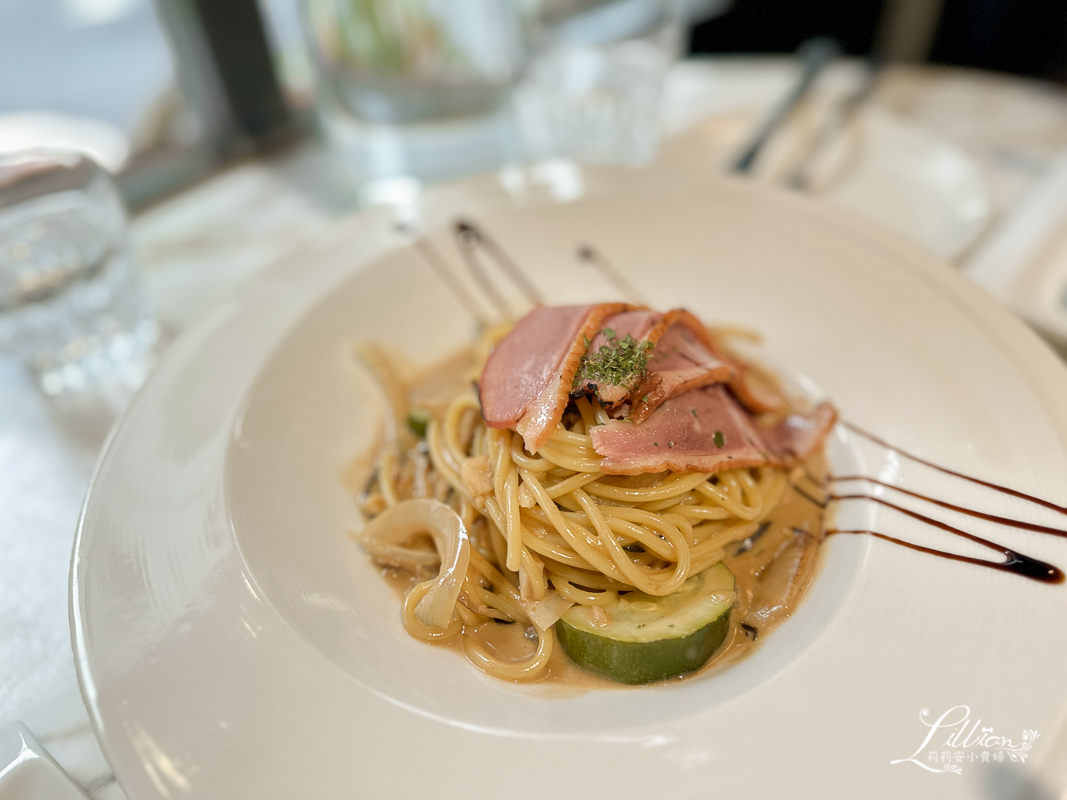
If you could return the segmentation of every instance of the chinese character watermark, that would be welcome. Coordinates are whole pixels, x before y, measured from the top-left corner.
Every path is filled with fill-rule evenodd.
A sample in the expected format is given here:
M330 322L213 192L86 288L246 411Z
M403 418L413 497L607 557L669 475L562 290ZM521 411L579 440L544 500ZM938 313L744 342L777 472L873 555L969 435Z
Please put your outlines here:
M893 760L889 764L913 763L927 771L939 773L949 772L961 774L963 762L978 763L1004 762L1006 758L1015 763L1024 763L1034 742L1040 736L1036 730L1023 730L1018 741L995 734L993 727L981 727L981 719L971 721L971 707L962 704L950 709L935 720L928 719L930 712L924 708L920 714L920 720L928 729L925 737L917 749L907 758ZM925 752L925 760L920 756Z

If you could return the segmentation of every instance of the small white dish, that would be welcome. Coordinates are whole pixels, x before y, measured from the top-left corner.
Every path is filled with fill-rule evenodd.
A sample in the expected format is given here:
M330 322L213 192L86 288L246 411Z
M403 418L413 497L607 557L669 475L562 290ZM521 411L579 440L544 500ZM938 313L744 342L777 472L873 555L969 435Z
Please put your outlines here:
M979 165L959 147L916 124L873 106L860 116L851 136L841 137L837 157L843 160L835 174L826 177L819 193L840 207L875 221L924 247L939 257L952 260L964 253L986 226L992 213L991 197Z
M800 608L752 657L719 674L663 686L580 695L490 680L456 655L420 644L404 634L396 598L345 532L360 520L339 475L372 442L380 417L373 387L351 358L352 343L371 337L425 363L466 342L473 324L380 209L350 220L260 277L176 342L112 436L93 482L76 538L71 593L74 648L82 690L102 746L121 783L139 800L169 797L646 797L974 797L1004 774L977 763L950 777L904 762L926 733L919 714L965 704L1007 736L1027 727L1042 732L1019 779L1040 775L1054 726L1067 705L1067 640L1055 634L1067 609L1067 589L927 556L865 537L835 536L827 543L822 571ZM633 173L595 170L583 173L583 196L568 203L517 203L486 179L430 193L419 220L445 255L457 264L446 223L471 215L500 241L554 303L614 296L593 270L573 257L578 244L593 244L660 308L684 304L709 320L741 323L766 334L765 357L817 395L832 397L845 418L935 462L1062 502L1067 479L1067 373L1033 333L950 267L874 225L820 202L735 181L686 178L668 170ZM1030 514L1026 505L986 494L860 443L839 429L830 448L835 469L854 469L999 513ZM929 532L867 502L839 510L838 525L884 529L925 542ZM995 535L1039 558L1067 565L1067 542L1016 530Z
M999 221L988 237L963 265L965 273L1062 349L1067 348L1067 153L1060 155L1003 219Z
M952 260L962 256L984 231L992 215L992 199L982 167L962 148L915 123L876 106L866 107L850 123L835 133L826 145L813 146L830 111L825 100L800 108L795 117L772 137L753 170L755 180L783 186L802 163L808 182L806 190L850 212L876 222L942 258ZM731 164L739 144L758 122L759 117L744 108L728 108L665 145L660 163L688 176L695 172L713 173Z

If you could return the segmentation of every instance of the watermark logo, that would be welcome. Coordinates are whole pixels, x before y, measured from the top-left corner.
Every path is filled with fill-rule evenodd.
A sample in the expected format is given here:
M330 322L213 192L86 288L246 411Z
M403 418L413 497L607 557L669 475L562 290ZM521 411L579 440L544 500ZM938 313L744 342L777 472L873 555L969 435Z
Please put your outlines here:
M1024 763L1034 742L1040 736L1036 730L1023 730L1021 736L1016 740L996 734L993 727L983 727L981 718L972 720L970 706L960 705L949 709L935 720L927 708L920 711L920 720L928 729L921 743L911 756L891 761L890 764L912 763L930 772L962 774L963 763L1001 763L1005 761Z

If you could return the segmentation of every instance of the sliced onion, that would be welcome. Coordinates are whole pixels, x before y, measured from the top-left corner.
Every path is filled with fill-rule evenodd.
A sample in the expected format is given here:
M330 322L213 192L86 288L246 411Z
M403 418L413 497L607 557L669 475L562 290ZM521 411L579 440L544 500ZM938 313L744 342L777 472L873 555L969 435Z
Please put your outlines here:
M417 533L428 533L432 539L441 563L439 573L415 608L415 617L426 627L441 630L448 628L468 565L470 556L470 544L465 526L456 512L441 502L429 499L410 499L401 502L376 517L362 532L361 540L368 551L374 556L376 547L392 551ZM420 551L408 550L411 554Z
M408 547L373 541L361 540L365 550L372 556L375 561L384 566L396 567L410 570L414 572L421 568L428 568L436 565L441 561L436 550L418 550Z
M528 617L539 631L546 631L555 624L565 612L574 605L574 601L568 600L556 591L548 591L541 601L523 601L522 606Z

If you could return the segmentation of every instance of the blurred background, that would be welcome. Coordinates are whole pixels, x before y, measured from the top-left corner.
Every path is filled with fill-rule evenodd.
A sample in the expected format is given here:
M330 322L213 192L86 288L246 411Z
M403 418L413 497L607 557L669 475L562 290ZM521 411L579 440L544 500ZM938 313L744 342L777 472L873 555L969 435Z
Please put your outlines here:
M1067 8L1054 0L1029 0L1020 3L1007 0L855 0L847 4L823 0L807 3L792 3L787 0L736 1L724 15L696 25L690 38L692 52L789 52L810 35L827 34L838 39L848 53L856 55L879 51L892 58L999 71L1058 80L1067 77Z
M1061 83L1067 76L1067 6L1055 0L809 0L271 0L5 0L0 12L0 155L31 147L74 148L104 166L135 223L128 237L165 336L185 327L199 309L295 242L362 205L409 203L426 186L469 175L498 172L508 186L553 183L563 193L576 165L710 167L813 193L886 225L965 269L1059 345L1067 348L1067 265L1051 290L1024 279L1021 264L1035 253L1011 240L1011 212L1038 196L1067 196L1067 167L1058 169L1067 144L1067 119ZM1046 240L1067 211L1046 212Z
M390 4L351 0L349 12L336 13L341 5L303 0L57 0L5 0L0 15L0 151L33 144L78 142L119 175L123 196L135 207L148 203L245 153L279 146L311 130L316 91L315 55L305 33L316 12L322 28L334 13L337 30L343 28L345 15L358 28L361 10ZM1055 0L856 0L847 4L826 0L693 0L687 3L681 52L693 55L793 53L804 40L820 34L835 37L845 53L857 56L876 54L895 61L953 65L1060 81L1067 76L1067 6ZM603 3L596 0L544 0L540 4L559 18ZM451 14L475 27L483 12L476 3L458 2ZM510 45L515 71L524 68L522 48L530 46L516 38ZM418 5L399 0L394 5Z

